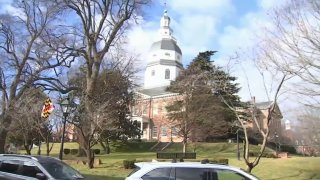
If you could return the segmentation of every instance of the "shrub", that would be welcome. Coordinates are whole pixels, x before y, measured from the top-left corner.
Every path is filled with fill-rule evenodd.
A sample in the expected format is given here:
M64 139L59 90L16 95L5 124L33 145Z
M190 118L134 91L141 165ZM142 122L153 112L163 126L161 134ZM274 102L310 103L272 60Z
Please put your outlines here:
M136 166L133 164L137 161L134 159L132 160L124 160L123 163L125 169L132 169Z
M286 145L282 145L281 147L281 151L286 152L293 154L296 154L297 152L294 146Z
M272 153L263 153L261 157L270 158L277 158L275 157L277 156ZM259 152L249 152L249 156L253 157L257 157L259 154Z
M209 159L210 164L211 163L220 164L228 164L228 159L224 158L216 158L212 159Z
M75 155L78 154L78 149L71 149L70 151L71 155Z
M67 155L70 153L70 149L63 149L64 154Z
M100 149L95 149L93 150L94 154L100 154Z
M270 153L266 153L265 156L267 158L276 158L278 157L274 154Z

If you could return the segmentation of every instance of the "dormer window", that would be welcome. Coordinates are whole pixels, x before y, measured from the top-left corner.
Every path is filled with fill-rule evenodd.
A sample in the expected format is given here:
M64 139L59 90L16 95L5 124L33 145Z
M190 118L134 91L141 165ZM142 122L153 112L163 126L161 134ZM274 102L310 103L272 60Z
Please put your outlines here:
M165 79L170 79L170 71L171 70L167 69L165 71Z

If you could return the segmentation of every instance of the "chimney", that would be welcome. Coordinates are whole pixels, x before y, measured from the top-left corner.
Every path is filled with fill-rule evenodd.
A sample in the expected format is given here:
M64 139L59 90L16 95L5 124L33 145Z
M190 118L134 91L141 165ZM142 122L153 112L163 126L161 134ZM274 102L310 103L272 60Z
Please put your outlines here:
M252 96L252 104L255 104L256 103L255 96Z

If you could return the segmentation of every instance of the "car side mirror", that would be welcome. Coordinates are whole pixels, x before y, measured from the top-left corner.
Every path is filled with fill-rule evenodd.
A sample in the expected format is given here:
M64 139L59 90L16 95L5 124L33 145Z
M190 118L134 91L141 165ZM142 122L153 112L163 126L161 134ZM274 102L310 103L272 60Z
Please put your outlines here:
M43 173L37 173L36 176L37 179L42 180L46 180L47 179L45 174Z

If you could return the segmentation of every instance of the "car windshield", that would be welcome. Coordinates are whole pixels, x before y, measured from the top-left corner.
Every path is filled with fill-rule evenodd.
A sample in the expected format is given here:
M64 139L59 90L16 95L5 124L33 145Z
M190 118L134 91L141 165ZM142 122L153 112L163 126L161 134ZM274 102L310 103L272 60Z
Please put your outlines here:
M140 167L136 166L135 166L134 170L126 177L129 177L133 174L141 169Z
M63 162L52 158L48 159L44 158L39 158L41 159L38 159L40 164L47 170L50 175L56 179L61 180L67 180L80 179L84 179L84 177L77 171L68 165Z

